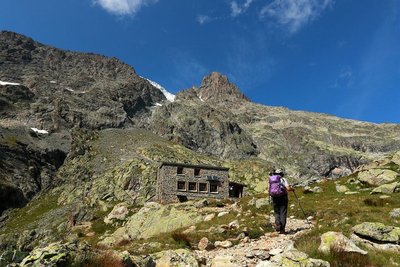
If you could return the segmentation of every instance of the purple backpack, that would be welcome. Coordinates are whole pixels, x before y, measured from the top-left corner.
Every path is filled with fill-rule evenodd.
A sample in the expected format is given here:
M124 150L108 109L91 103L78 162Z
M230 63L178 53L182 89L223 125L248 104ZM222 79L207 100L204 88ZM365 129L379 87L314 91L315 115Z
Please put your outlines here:
M283 196L283 195L287 194L285 186L281 183L281 176L277 175L273 175L269 177L269 192L270 196L275 197Z

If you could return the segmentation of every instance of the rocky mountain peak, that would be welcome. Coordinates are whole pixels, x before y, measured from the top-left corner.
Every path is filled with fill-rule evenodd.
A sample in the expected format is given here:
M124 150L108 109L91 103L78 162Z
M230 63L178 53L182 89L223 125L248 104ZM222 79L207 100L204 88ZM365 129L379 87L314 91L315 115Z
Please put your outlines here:
M249 101L249 99L241 92L239 88L238 88L228 80L227 76L221 74L217 72L213 72L207 76L203 78L199 91L198 96L203 100L231 101L235 101L242 100Z

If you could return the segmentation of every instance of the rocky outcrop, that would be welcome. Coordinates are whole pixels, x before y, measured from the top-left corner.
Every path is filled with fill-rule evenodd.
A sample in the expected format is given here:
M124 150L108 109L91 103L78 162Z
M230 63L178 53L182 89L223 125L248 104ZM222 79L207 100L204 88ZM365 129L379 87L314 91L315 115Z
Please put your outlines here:
M381 250L388 251L400 252L400 228L392 226L387 226L381 223L376 223L367 222L360 224L353 227L354 232L350 238L356 242L372 249L376 249Z
M56 172L63 163L69 150L69 138L67 134L63 133L59 133L51 135L40 135L29 129L20 128L10 129L4 128L0 126L0 167L1 171L0 176L0 214L5 210L9 208L22 207L38 193L43 190L49 189L57 184L55 176Z
M142 238L146 239L160 234L161 233L173 232L175 230L193 225L200 222L204 219L202 215L198 213L196 208L192 206L183 204L176 204L178 205L162 206L158 205L146 206L141 209L135 214L131 216L124 226L116 230L110 237L106 237L101 243L102 244L110 246L116 245L122 242L130 241Z
M38 266L69 266L73 263L74 259L77 255L78 250L81 255L78 256L82 257L86 254L83 252L88 250L88 247L83 246L79 247L76 243L62 243L58 242L56 243L52 243L45 247L41 248L37 248L32 251L28 256L23 259L19 266L23 267Z
M235 119L231 118L229 111L217 109L211 104L199 102L196 106L190 101L182 101L179 94L177 96L176 101L165 105L157 109L153 115L150 126L153 132L165 137L170 140L177 142L195 151L219 157L235 159L246 158L255 156L259 153L257 147L249 133L242 129L242 128Z
M230 83L227 77L217 72L214 72L203 78L202 82L200 86L197 90L197 94L199 98L203 101L226 102L230 102L234 104L240 101L250 101L234 84Z
M375 188L371 191L371 194L391 194L396 192L400 192L400 182L393 182L395 183L384 184L379 186Z
M357 176L358 180L361 182L371 186L379 186L388 183L393 182L399 175L398 173L392 170L379 168L375 168L371 169L359 172Z
M392 226L387 226L381 223L366 222L353 226L353 232L357 235L378 243L381 242L391 243L396 244L400 244L400 228Z
M163 251L159 253L153 254L152 256L155 260L155 266L165 267L172 266L191 266L195 267L199 266L199 264L193 253L188 250L182 249L178 249L180 250L173 250Z
M138 76L133 68L116 59L93 54L88 54L65 51L41 44L27 37L11 32L1 31L0 38L0 80L20 83L22 86L12 87L7 85L5 89L0 90L0 100L4 99L4 94L12 90L18 98L8 96L8 103L30 100L34 102L28 107L30 122L35 127L39 126L44 129L56 131L74 126L94 128L120 127L132 123L132 119L149 112L148 108L166 99L163 93L148 81ZM18 114L20 119L25 119L22 114Z
M276 267L295 266L324 267L328 267L330 266L329 262L323 261L324 260L310 258L307 254L299 251L294 248L290 248L282 253L280 253L274 256L268 261L262 261L255 266L258 267Z
M353 241L352 241L341 233L339 232L335 232L331 231L324 233L321 237L321 242L319 247L318 250L324 253L330 253L332 249L343 252L352 252L359 253L365 255L367 254L367 251L361 249L355 245Z

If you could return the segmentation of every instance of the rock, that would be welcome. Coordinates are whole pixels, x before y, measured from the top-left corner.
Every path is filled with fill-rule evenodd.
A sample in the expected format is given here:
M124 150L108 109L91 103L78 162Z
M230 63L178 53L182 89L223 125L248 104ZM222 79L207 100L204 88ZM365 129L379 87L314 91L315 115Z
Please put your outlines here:
M180 249L176 250L172 250L162 251L158 253L154 254L150 256L155 259L155 265L148 265L151 266L163 267L178 266L191 266L195 267L199 266L198 262L195 256L191 251L184 249Z
M355 191L348 191L344 193L346 195L350 195L359 194L359 192Z
M214 258L213 258L211 263L211 267L236 267L238 266L233 263L234 258L232 257L234 256L223 256L219 255Z
M183 228L191 226L203 221L203 217L198 213L197 208L183 203L177 203L179 204L165 205L167 206L144 207L135 214L131 216L123 227L117 229L111 236L106 238L100 242L101 245L112 246L121 241L143 238L148 238L162 233L171 232L180 228Z
M315 267L328 267L331 265L326 261L322 261L324 260L310 258L308 255L295 249L295 248L291 247L283 253L275 255L268 261L260 261L255 267L278 267L297 266L302 267L300 266Z
M371 194L391 194L400 191L400 182L392 182L394 183L384 184L379 186L375 188L371 191Z
M226 241L216 241L214 244L215 247L228 248L233 246L232 242L228 240L224 240Z
M257 258L261 260L268 260L270 258L270 254L266 251L262 250L253 250L245 255L245 257L252 259L253 258Z
M387 195L386 195L382 195L378 197L381 199L387 199L391 197Z
M351 239L355 242L371 249L376 250L390 251L400 253L400 245L392 243L377 243L377 242L373 240L369 240L361 237L355 234L351 234Z
M218 213L217 217L221 217L226 215L230 213L228 211L224 211L219 213Z
M349 191L349 189L344 185L338 185L340 184L336 185L336 191L340 193L343 193Z
M318 250L322 252L327 254L331 252L331 249L336 249L340 251L349 252L354 252L359 253L365 255L368 253L358 247L349 239L341 233L339 232L334 232L332 231L324 233L321 237L321 242L319 247Z
M365 222L355 226L352 228L355 234L360 237L369 239L371 241L375 241L381 243L383 242L386 243L400 244L400 227L388 226L381 223L371 222Z
M240 227L239 221L237 220L230 222L228 225L230 229L236 229Z
M204 237L199 241L198 245L198 249L201 250L205 250L209 247L210 243L208 239L209 238Z
M269 251L269 253L272 257L273 256L277 255L283 252L283 250L279 248L275 248L277 249L273 249Z
M261 198L256 200L256 204L255 204L257 209L260 209L261 208L269 205L269 199L267 198Z
M110 224L114 221L112 220L125 220L129 212L128 207L127 209L126 203L120 203L116 205L115 205L113 209L107 216L104 220L104 221L106 224Z
M205 222L210 221L214 218L215 218L215 214L213 213L206 215L204 219Z
M322 193L323 191L321 187L317 186L316 186L312 188L312 191L315 193Z
M20 265L21 267L28 266L67 266L71 261L71 257L72 253L76 252L78 248L76 243L68 243L64 244L57 242L58 243L53 243L43 248L36 248L32 251L31 251L29 255L23 259Z
M371 186L379 186L393 181L397 178L398 174L397 172L390 170L386 169L382 169L376 168L378 169L371 169L359 172L357 176L359 181L363 183L367 184Z
M190 227L182 232L183 234L187 234L195 232L197 227L195 226L190 226Z
M243 237L242 243L249 243L250 241L250 239L247 235L244 239Z
M247 235L243 232L239 234L236 238L236 239L240 240L244 241L243 240L246 236Z
M194 206L198 208L202 208L208 206L208 204L209 204L207 199L203 199L194 203Z
M309 186L305 186L303 190L304 193L322 193L323 191L321 187L317 186L316 186L312 188Z
M397 209L394 209L389 213L390 217L395 218L399 218L400 216L400 208L395 208Z

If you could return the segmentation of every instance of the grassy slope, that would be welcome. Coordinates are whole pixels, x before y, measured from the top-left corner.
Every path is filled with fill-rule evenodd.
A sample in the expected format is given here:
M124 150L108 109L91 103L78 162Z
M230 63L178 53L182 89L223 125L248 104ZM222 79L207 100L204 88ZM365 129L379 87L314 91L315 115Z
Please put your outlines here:
M394 219L389 216L390 211L400 206L400 194L396 193L387 199L380 199L378 195L372 195L367 191L359 191L359 194L349 195L336 192L335 188L336 184L332 181L327 181L319 184L324 192L319 194L305 194L298 190L296 192L304 209L306 214L314 216L316 223L316 227L308 234L302 237L296 242L297 248L305 252L315 258L320 258L330 261L331 266L363 266L367 263L373 266L394 266L393 262L400 263L400 255L395 253L368 250L369 252L368 256L364 257L346 254L341 255L337 254L325 255L318 252L318 248L320 243L320 236L327 231L336 231L344 233L346 236L350 236L352 226L364 222L380 222L389 225L400 226L399 221ZM295 206L291 212L300 217L304 217L298 206L296 198L292 195L290 200ZM349 177L339 179L341 184L345 184ZM352 190L356 186L347 186Z

